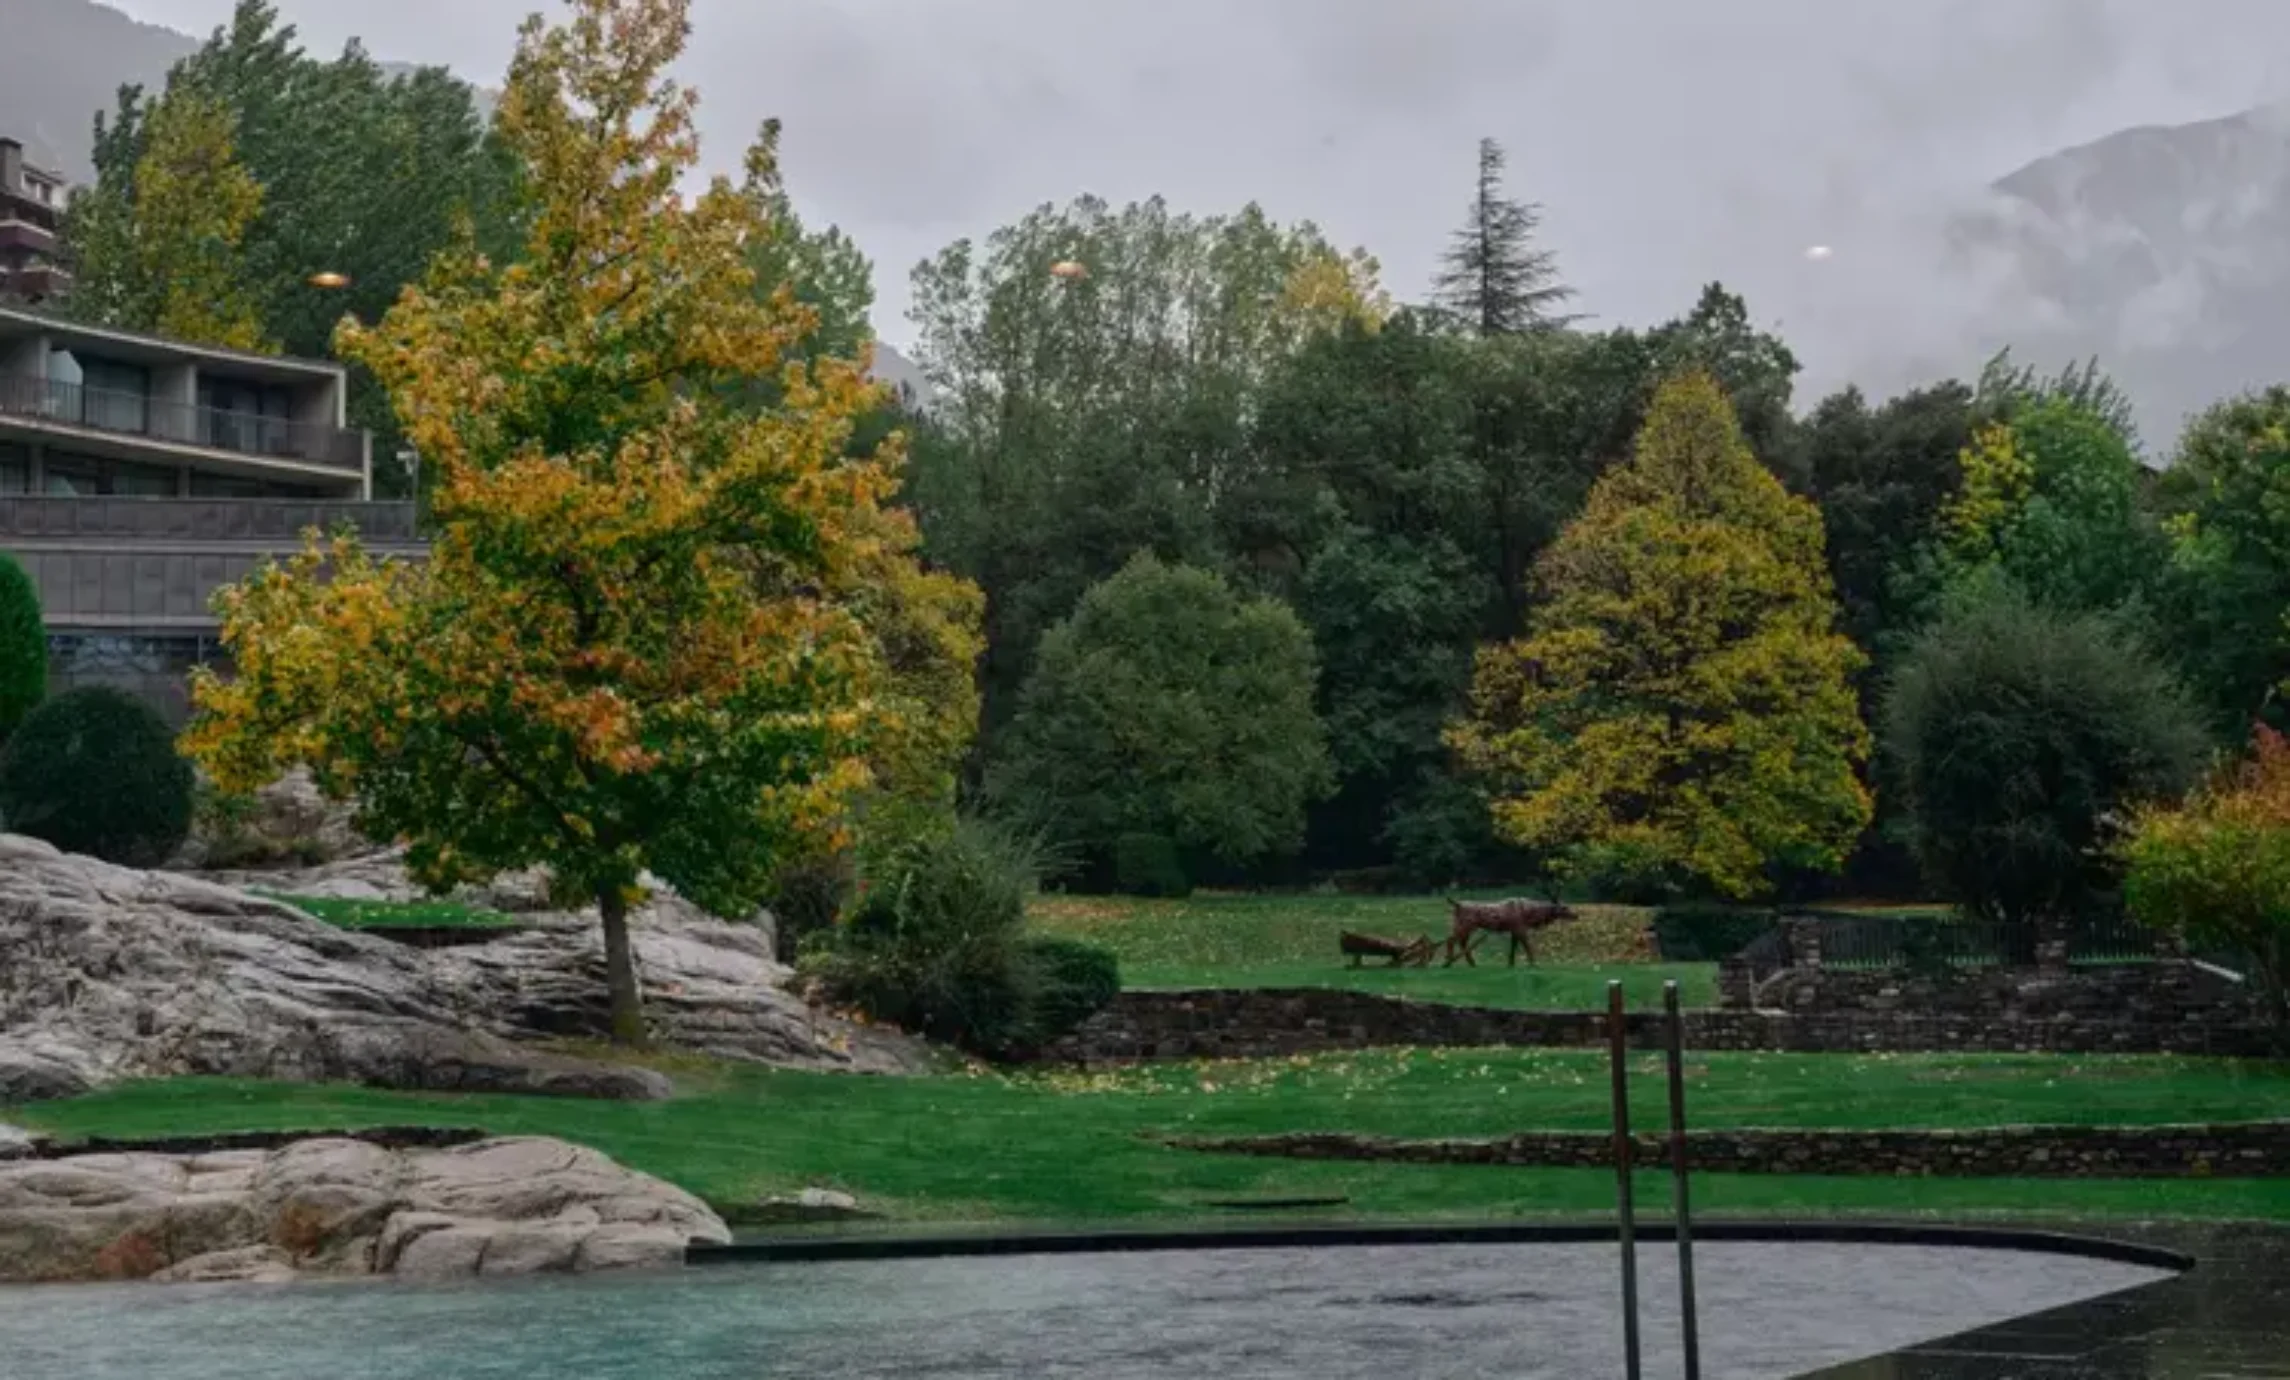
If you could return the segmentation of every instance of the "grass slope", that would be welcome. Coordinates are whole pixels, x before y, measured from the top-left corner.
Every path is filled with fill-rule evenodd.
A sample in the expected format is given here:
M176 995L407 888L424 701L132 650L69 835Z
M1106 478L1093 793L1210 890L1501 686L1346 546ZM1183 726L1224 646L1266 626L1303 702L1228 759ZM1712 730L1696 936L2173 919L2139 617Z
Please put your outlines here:
M674 1063L684 1096L661 1104L605 1104L534 1098L414 1096L340 1087L191 1080L136 1085L8 1114L57 1135L145 1136L414 1123L480 1126L496 1133L553 1135L584 1142L728 1207L805 1184L837 1185L909 1221L1065 1223L1214 1216L1209 1197L1349 1195L1348 1217L1495 1217L1592 1212L1610 1205L1611 1180L1601 1172L1287 1162L1171 1151L1145 1140L1150 1133L1249 1134L1320 1129L1416 1136L1497 1135L1524 1128L1603 1128L1607 1085L1598 1056L1577 1051L1392 1051L1245 1063L1152 1066L1114 1073L883 1079ZM2032 1123L2127 1124L2290 1118L2290 1066L2173 1059L1712 1054L1692 1061L1690 1093L1696 1125L1785 1127L1969 1127ZM2290 1181L2047 1181L1709 1176L1697 1179L1697 1203L1710 1212L2185 1216L2290 1219ZM1657 1124L1664 1092L1653 1061L1644 1062L1633 1090L1640 1124Z
M1714 964L1655 965L1647 935L1648 911L1625 907L1583 906L1581 920L1538 934L1535 966L1506 964L1506 942L1483 937L1476 967L1434 960L1430 968L1393 968L1372 962L1354 970L1338 950L1339 934L1348 930L1405 940L1422 934L1442 940L1448 931L1448 908L1441 897L1203 894L1184 900L1043 896L1029 911L1037 930L1105 945L1119 956L1125 986L1134 989L1320 987L1377 992L1426 1000L1517 1009L1584 1009L1603 1006L1607 979L1622 979L1633 1003L1657 1002L1663 981L1677 979L1688 1006L1714 1002Z
M449 901L383 902L265 893L270 898L292 906L324 922L345 929L514 929L519 925L515 918L496 912L475 909Z

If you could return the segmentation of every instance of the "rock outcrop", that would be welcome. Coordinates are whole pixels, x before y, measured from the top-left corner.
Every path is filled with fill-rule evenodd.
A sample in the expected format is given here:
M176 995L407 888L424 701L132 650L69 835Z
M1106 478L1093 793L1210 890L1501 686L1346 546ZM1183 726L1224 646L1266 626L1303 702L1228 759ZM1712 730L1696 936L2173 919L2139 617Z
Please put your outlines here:
M519 1138L445 1149L394 1150L353 1139L311 1139L273 1150L234 1150L200 1155L98 1154L0 1164L0 1283L116 1280L269 1282L312 1276L382 1275L414 1280L661 1267L679 1264L689 1243L729 1241L724 1223L698 1199L663 1181L626 1169L595 1151L548 1139Z
M119 1079L189 1074L356 1082L399 1089L541 1093L624 1098L664 1097L670 1086L659 1073L576 1060L533 1048L532 1041L598 1036L607 1030L602 953L595 925L570 916L533 916L533 927L492 944L425 952L326 925L285 904L202 879L113 867L18 836L0 840L0 1105L67 1096ZM639 924L635 944L656 1039L717 1056L809 1068L898 1073L927 1067L928 1052L915 1041L826 1017L783 989L789 972L770 959L768 938L733 925L654 914Z
M225 803L217 799L202 807L176 863L183 867L264 866L298 862L305 866L368 854L377 850L354 829L351 807L325 799L307 769L298 766L246 799Z

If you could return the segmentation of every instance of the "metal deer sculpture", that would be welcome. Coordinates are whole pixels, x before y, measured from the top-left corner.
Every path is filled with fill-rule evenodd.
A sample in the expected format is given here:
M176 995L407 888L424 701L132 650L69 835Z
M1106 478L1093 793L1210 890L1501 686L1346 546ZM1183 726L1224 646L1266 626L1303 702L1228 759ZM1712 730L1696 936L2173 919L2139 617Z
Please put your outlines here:
M1474 947L1481 933L1497 933L1509 936L1508 962L1514 967L1523 948L1531 965L1535 963L1531 935L1536 930L1577 918L1576 912L1562 903L1535 901L1519 898L1483 903L1465 902L1450 897L1451 933L1445 942L1446 964L1451 967L1459 956L1469 966L1475 966Z

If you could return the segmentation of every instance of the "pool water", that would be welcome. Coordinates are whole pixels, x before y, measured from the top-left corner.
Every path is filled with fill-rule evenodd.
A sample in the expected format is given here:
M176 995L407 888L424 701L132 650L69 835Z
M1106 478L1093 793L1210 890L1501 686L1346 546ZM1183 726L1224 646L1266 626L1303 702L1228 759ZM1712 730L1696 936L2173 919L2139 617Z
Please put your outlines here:
M1291 1377L1330 1380L1505 1376L1565 1379L1621 1373L1617 1251L1610 1245L1478 1245L1165 1252L719 1267L645 1276L535 1279L437 1289L360 1282L279 1286L79 1286L0 1290L0 1377L156 1380L555 1380L756 1380L760 1377L1091 1377ZM2073 1257L1953 1248L1721 1243L1696 1250L1705 1377L1784 1377L2164 1278L2155 1270ZM1647 1375L1678 1374L1674 1251L1649 1244L1640 1249Z

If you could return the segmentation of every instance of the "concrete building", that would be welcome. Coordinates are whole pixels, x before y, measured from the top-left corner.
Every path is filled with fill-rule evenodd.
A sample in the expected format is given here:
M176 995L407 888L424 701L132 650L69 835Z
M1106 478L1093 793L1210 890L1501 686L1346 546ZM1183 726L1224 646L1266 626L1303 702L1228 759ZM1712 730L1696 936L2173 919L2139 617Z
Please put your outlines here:
M29 165L20 142L0 136L0 301L39 302L60 296L69 285L69 274L55 264L58 231L68 189L62 176Z
M211 596L268 557L298 550L302 529L350 523L378 550L419 555L413 503L374 501L370 436L345 424L346 378L338 364L240 353L71 323L35 310L0 306L0 545L30 572L40 593L49 634L52 688L102 681L134 689L178 721L188 709L181 678L190 666L217 658Z

